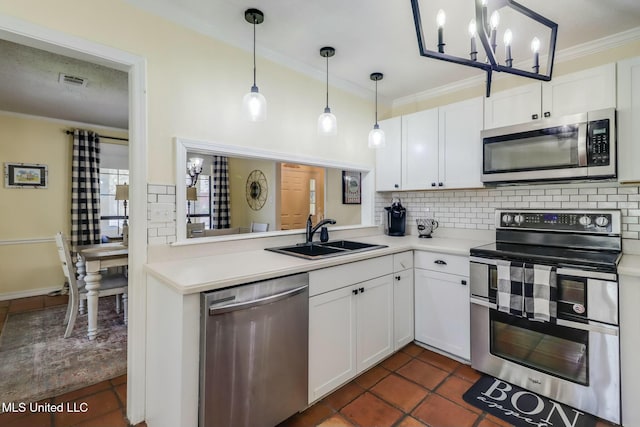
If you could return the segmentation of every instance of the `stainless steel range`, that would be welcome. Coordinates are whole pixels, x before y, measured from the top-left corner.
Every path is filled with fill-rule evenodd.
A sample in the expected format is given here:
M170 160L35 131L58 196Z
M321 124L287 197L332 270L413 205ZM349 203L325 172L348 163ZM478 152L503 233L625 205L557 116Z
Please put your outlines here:
M498 210L495 217L496 243L471 249L470 282L471 286L471 360L473 368L557 401L618 424L621 418L620 397L619 312L617 267L621 254L621 213L615 210L594 210L588 211L566 210L545 211L537 210Z

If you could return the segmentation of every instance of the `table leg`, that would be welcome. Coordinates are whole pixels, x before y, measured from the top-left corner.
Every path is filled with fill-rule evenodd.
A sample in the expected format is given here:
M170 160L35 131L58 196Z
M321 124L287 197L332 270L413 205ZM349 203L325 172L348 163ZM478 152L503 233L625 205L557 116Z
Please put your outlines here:
M96 338L97 334L98 294L99 294L101 274L100 273L100 261L88 261L86 265L85 287L87 291L88 329L88 337L91 341Z
M78 252L77 257L76 268L78 285L80 285L85 277L86 273L85 262L84 258ZM79 308L78 310L79 314L86 314L86 300L83 299L79 301Z

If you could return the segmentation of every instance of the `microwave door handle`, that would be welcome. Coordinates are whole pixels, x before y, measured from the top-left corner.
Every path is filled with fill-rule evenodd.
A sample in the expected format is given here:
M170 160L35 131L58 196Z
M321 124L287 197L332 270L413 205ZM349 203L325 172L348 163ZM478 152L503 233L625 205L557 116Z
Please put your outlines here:
M587 127L587 123L580 123L578 129L578 166L582 167L587 166L587 152L588 148Z

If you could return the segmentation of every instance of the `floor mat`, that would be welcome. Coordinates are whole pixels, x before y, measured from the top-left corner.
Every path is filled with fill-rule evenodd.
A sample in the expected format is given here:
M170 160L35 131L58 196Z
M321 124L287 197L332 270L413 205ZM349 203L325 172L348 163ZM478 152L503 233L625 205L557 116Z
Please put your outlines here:
M92 342L87 339L87 315L78 315L72 335L68 339L63 337L66 328L63 321L67 305L20 313L10 313L0 336L0 402L31 402L58 395L106 380L126 373L127 355L127 328L124 324L122 314L115 313L115 297L99 298L98 335Z
M554 401L498 379L484 375L462 396L466 402L518 427L595 427L599 418Z

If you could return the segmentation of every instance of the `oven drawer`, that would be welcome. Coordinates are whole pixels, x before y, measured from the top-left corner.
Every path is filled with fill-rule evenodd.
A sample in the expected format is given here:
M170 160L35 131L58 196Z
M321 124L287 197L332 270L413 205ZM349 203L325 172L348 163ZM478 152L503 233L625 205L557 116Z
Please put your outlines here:
M464 256L421 251L414 251L414 267L417 268L469 277L469 258Z

